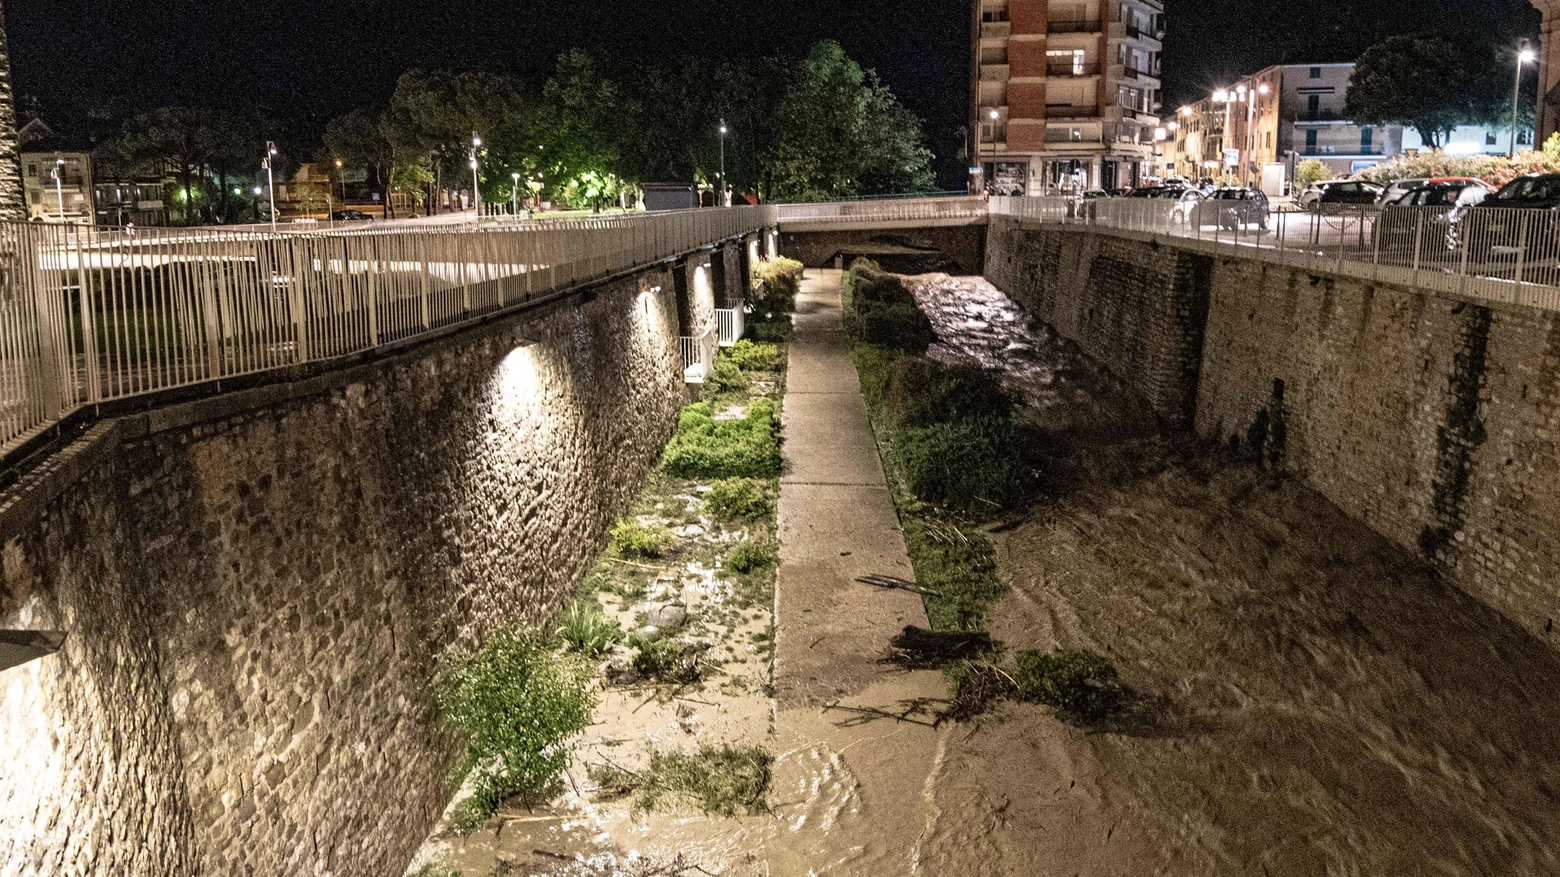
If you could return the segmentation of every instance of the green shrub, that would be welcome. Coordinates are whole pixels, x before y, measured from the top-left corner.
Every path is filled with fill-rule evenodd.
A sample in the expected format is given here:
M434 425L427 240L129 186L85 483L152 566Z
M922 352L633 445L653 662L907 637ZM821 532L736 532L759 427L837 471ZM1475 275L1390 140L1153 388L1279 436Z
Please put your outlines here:
M1017 667L1014 677L1018 684L1020 698L1028 702L1045 704L1054 708L1059 718L1073 724L1096 724L1108 718L1124 705L1129 691L1121 685L1115 667L1104 657L1088 653L1067 651L1046 654L1036 651L1020 651L1016 657Z
M987 369L971 365L950 365L919 356L903 356L894 361L890 368L881 398L893 419L900 425L912 427L979 417L1007 418L1011 414L1012 402L996 376Z
M637 639L634 643L635 653L632 659L632 667L641 677L665 684L686 685L701 681L703 674L699 651L673 639L660 639L651 641Z
M855 345L852 351L865 400L869 406L876 407L883 401L891 372L896 361L905 354L900 351L885 347L870 345Z
M704 499L705 507L712 516L728 520L755 522L772 518L776 509L776 502L770 483L752 478L730 478L714 481Z
M613 528L611 538L613 551L620 557L625 558L655 559L663 556L671 540L671 535L664 527L644 525L636 519L630 518L622 521Z
M712 372L706 376L704 386L706 392L714 394L746 390L749 386L749 380L736 363L724 356L720 356L716 361Z
M600 657L609 651L622 637L622 630L616 622L606 617L595 597L577 600L569 605L555 622L557 635L570 650L592 658Z
M743 419L715 421L709 403L697 403L685 408L679 420L678 430L664 452L663 466L667 474L679 478L774 478L780 475L782 463L773 403L766 399L756 399L750 404L748 414Z
M845 330L853 343L877 345L918 353L926 351L936 338L929 320L915 304L883 304L867 302L856 306L846 313L844 319Z
M754 315L749 318L747 326L747 334L756 342L773 344L790 341L794 333L794 326L789 316L769 320L759 319Z
M595 700L590 688L590 671L579 662L553 654L547 636L533 629L519 627L496 630L476 654L453 658L439 688L438 703L446 719L466 741L462 767L471 773L474 788L466 822L479 813L483 820L495 812L501 802L516 795L534 801L553 795L570 756L564 743L591 723Z
M782 258L763 260L753 268L753 279L757 287L755 295L755 309L770 318L787 315L794 311L796 297L800 290L801 281L804 275L804 267L800 261Z
M901 304L916 305L914 295L899 277L884 271L876 262L862 257L854 261L842 280L842 289L847 309L859 307L866 304Z
M924 501L965 508L984 506L1009 506L1022 497L1029 479L1029 470L1010 421L1004 418L978 417L959 421L906 429L900 435L897 448L906 485L913 494Z
M772 543L763 543L741 542L733 547L728 553L726 562L727 568L739 574L746 575L778 565L779 559L778 552Z
M746 339L741 339L726 353L730 360L743 371L773 372L779 369L779 359L778 348L773 344L758 344Z

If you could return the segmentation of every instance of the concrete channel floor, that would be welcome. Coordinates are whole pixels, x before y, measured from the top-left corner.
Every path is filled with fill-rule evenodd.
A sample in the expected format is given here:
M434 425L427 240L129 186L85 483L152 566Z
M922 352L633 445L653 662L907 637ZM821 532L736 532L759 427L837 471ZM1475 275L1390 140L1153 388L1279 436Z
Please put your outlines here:
M811 270L799 296L784 404L785 465L779 502L780 568L778 575L775 685L777 740L791 754L790 762L828 763L839 792L826 802L798 787L796 794L812 801L787 815L792 830L775 839L768 858L775 874L898 875L920 871L920 843L938 817L933 786L951 726L936 727L933 715L948 695L940 672L906 672L882 661L890 639L908 625L928 625L921 599L908 591L875 589L856 579L877 574L910 580L914 577L841 321L840 272ZM776 785L784 796L787 784L783 759Z

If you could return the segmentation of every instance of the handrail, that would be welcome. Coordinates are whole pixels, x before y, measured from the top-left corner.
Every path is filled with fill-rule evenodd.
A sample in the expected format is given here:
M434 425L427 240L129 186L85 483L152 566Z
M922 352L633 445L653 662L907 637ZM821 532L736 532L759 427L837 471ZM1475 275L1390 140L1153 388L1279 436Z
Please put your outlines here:
M0 223L0 454L8 453L35 433L86 406L224 379L328 361L443 331L477 317L513 309L577 286L775 225L776 208L761 206L550 220L501 225L378 227L279 233L225 229L139 229L129 233L69 225Z

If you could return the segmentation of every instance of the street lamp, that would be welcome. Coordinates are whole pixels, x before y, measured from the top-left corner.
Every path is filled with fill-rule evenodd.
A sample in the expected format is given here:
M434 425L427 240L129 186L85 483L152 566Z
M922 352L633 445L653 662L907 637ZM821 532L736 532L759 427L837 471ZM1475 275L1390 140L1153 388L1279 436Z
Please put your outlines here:
M1518 120L1523 68L1525 64L1532 63L1536 58L1536 54L1524 39L1519 45L1517 56L1513 102L1511 141L1508 153L1508 158L1514 157L1518 133Z
M722 193L722 206L730 207L730 193L726 178L725 163L725 142L728 131L728 127L722 117L719 128L720 138L720 176L722 183L721 189Z
M513 185L512 190L512 214L518 217L518 189L521 176L520 172L512 172Z
M64 159L57 154L53 175L56 184L59 221L63 224L65 220L62 182L63 170L65 163Z
M1215 104L1223 104L1225 108L1225 118L1219 142L1220 151L1217 164L1221 171L1221 174L1226 173L1228 145L1231 136L1232 118L1232 111L1234 99L1234 95L1229 89L1219 88L1213 93L1212 99Z
M470 153L470 164L473 180L473 201L476 213L476 221L480 224L481 210L481 199L478 176L478 150L483 143L475 130L472 135L472 145Z
M997 124L1000 114L998 109L994 107L989 110L989 117L991 121L992 165L991 172L986 180L986 187L988 196L995 193L995 182L997 174Z
M278 152L274 142L268 141L266 147L267 152L262 165L267 174L270 208L270 221L273 233L277 231L277 221L275 201L273 161Z
M340 158L336 158L334 161L342 187L342 198L344 207L347 202L347 194L343 162Z

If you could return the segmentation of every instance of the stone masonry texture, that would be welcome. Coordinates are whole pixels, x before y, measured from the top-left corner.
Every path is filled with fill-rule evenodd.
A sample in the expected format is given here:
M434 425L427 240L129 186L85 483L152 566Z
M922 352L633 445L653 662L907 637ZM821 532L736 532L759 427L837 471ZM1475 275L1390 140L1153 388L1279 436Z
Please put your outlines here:
M435 712L434 685L441 658L506 623L546 621L561 605L654 465L673 427L683 392L671 271L658 270L600 287L593 299L571 299L426 344L303 393L262 395L261 404L182 405L102 425L0 498L4 540L0 563L0 626L68 630L62 652L0 674L0 876L381 877L400 873L448 800L457 744Z
M26 221L27 215L21 173L15 100L9 57L9 46L5 34L3 11L0 11L0 221Z
M1235 446L1308 482L1349 515L1438 566L1448 580L1550 644L1560 645L1553 628L1560 617L1560 315L1515 306L1486 304L1245 260L1182 252L1165 244L1075 230L1037 229L998 219L991 227L987 276L1040 319L1053 325L1169 414L1189 401L1196 431L1208 439Z

